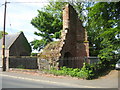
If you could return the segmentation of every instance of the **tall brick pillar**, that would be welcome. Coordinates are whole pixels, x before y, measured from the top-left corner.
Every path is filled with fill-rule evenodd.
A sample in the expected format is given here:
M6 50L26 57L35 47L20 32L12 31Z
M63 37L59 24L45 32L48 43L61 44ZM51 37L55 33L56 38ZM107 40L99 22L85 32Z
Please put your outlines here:
M83 26L82 27L82 23L78 17L78 15L74 9L71 5L67 4L64 8L63 13L63 30L61 36L61 40L63 44L61 52L61 58L69 57L73 59L72 60L68 60L67 63L69 68L70 67L79 68L83 66L84 57L88 57L89 55L89 45L87 39L87 33ZM65 62L62 62L61 66L64 65Z

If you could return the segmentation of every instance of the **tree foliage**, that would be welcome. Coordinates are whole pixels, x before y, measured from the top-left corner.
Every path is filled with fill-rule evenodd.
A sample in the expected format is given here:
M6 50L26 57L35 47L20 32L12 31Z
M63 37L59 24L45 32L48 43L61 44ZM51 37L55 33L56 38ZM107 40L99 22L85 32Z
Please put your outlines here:
M3 36L3 31L0 31L0 40ZM5 36L6 35L9 33L5 32Z
M31 23L34 27L38 29L38 32L33 33L38 36L42 37L42 39L40 40L35 40L31 42L31 44L33 47L33 49L36 49L41 50L43 48L49 43L53 41L55 40L53 39L58 39L60 36L60 32L62 29L62 7L67 3L63 2L64 3L58 2L50 2L49 5L48 5L43 8L44 9L40 11L39 9L38 12L38 16L32 19Z
M120 36L119 38L120 34L120 2L99 2L101 3L97 3L93 6L89 8L88 19L88 26L87 28L89 37L90 45L91 48L89 49L92 51L91 55L98 55L98 53L101 58L108 58L109 60L112 59L113 55L115 54L114 52L119 50L120 48Z

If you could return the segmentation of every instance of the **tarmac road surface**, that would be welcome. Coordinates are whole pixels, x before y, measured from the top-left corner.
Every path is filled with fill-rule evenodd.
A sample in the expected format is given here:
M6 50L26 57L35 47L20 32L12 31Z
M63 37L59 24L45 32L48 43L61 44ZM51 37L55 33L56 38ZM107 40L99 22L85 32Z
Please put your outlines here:
M110 74L104 77L98 79L92 80L86 80L78 79L64 78L60 78L50 77L33 75L21 73L11 72L2 72L1 77L2 77L1 81L2 79L2 88L118 88L119 83L118 78L120 79L120 75L118 75L118 72L120 71L113 70Z

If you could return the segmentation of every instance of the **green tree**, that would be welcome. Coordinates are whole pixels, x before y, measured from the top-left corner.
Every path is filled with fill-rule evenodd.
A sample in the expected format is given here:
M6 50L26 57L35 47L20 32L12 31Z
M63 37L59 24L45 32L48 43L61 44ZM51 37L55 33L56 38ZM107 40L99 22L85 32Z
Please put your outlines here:
M42 37L42 39L40 40L35 40L31 42L31 44L33 47L33 49L41 50L43 48L49 43L53 41L55 40L53 39L59 39L60 37L60 32L62 29L62 7L67 3L63 2L50 2L49 5L48 5L43 8L44 9L40 11L39 9L38 12L38 16L34 18L31 20L31 24L36 28L38 29L38 32L34 32L35 35Z
M119 50L120 48L120 44L119 46L120 42L120 2L102 2L98 3L94 4L95 5L89 8L88 19L88 24L87 28L89 37L90 44L91 46L90 50L93 52L94 50L94 53L91 53L91 55L98 55L98 53L100 57L106 59L110 60L111 59L112 59L115 53L114 52Z
M3 36L3 31L0 31L0 40ZM6 35L9 33L5 32L5 36Z

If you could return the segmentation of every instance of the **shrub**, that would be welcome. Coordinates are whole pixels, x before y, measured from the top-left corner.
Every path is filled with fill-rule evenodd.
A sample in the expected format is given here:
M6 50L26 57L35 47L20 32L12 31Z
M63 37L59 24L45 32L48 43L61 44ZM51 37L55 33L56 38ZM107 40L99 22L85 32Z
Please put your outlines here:
M64 76L68 75L68 76L81 78L89 80L91 79L98 78L98 77L106 74L106 72L110 71L110 68L114 65L111 65L110 61L102 60L104 61L101 61L97 63L92 64L88 64L84 63L83 67L81 69L77 68L73 69L74 68L68 68L64 66L65 67L60 67L60 70L55 70L57 69L53 68L50 70L49 69L49 73L56 75L64 75Z
M92 78L94 75L92 68L92 67L94 67L89 64L87 64L85 63L83 67L81 69L77 74L77 77L85 79L92 79Z

